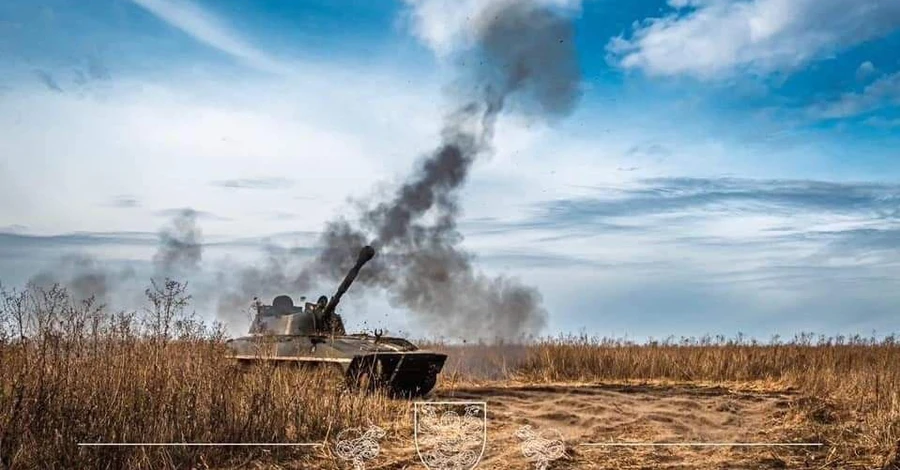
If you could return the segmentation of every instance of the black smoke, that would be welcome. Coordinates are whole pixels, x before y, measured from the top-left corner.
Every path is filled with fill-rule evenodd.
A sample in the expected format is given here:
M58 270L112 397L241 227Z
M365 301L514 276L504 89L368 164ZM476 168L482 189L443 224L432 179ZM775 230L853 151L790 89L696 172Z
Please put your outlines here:
M579 70L571 20L552 9L526 1L507 1L493 4L472 20L476 41L457 58L459 76L450 94L455 105L446 116L438 149L423 158L414 172L389 200L365 206L356 220L339 219L328 224L320 242L323 247L313 269L337 281L347 271L361 246L372 242L379 254L362 272L357 283L384 288L392 305L405 307L432 330L455 336L482 337L515 337L540 331L547 321L539 292L511 278L485 276L473 266L473 255L460 248L462 237L456 226L460 215L459 194L477 157L490 152L497 117L505 108L533 119L551 120L570 114L579 98Z
M156 253L153 258L154 267L158 276L175 276L196 271L202 259L202 233L197 224L197 212L189 207L179 211L173 218L170 223L159 231L159 245Z
M336 286L354 261L361 246L373 244L378 254L357 277L357 287L383 288L392 304L408 311L432 332L474 338L516 337L541 331L547 317L539 291L510 277L485 275L476 268L474 256L461 248L463 238L456 226L461 214L459 198L475 160L491 152L497 119L502 112L511 112L536 121L551 121L568 115L578 102L580 79L572 22L561 13L529 1L496 1L471 20L474 41L455 57L458 75L447 93L452 104L445 116L440 138L432 152L422 157L416 168L392 196L379 202L363 201L355 218L339 218L327 224L319 241L320 249L309 263L307 252L269 247L263 263L219 271L207 297L216 299L220 318L228 323L245 324L249 301L256 295L266 301L276 294L302 292L313 286ZM152 260L153 277L183 278L198 272L203 256L202 234L197 224L198 212L186 208L160 230L158 249ZM68 259L66 268L42 277L44 281L59 279L84 295L106 296L113 290L109 283L121 281L122 275L84 257Z

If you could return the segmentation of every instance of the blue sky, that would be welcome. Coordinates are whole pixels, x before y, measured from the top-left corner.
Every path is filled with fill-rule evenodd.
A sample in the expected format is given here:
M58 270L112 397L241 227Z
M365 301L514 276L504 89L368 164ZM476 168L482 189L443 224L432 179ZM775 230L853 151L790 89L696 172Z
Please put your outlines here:
M485 272L513 275L541 289L550 320L546 333L575 332L632 337L746 333L762 337L803 331L861 333L897 331L900 258L900 4L892 0L671 0L667 1L539 0L573 17L583 79L583 96L573 116L553 125L533 124L512 113L501 117L492 155L477 162L463 196L462 235ZM318 230L353 198L378 197L402 180L419 157L435 146L447 103L443 88L453 79L452 59L471 33L467 21L491 0L327 1L11 0L0 5L0 198L0 281L17 286L42 270L54 270L62 277L87 256L96 269L131 269L140 283L152 257L157 232L179 207L197 210L206 246L195 286L215 285L215 274L231 266L266 263L268 249L310 249ZM385 326L419 335L436 334L374 295L348 300L345 310L361 326Z

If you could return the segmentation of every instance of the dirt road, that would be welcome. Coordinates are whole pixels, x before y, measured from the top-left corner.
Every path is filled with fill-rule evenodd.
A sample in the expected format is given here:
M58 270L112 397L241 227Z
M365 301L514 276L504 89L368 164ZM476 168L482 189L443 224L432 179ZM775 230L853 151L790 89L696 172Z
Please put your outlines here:
M791 407L795 396L787 391L737 391L722 387L687 385L583 385L458 387L436 393L428 400L487 402L487 444L477 469L517 469L540 468L539 459L530 461L523 456L523 438L515 435L524 425L545 438L557 437L564 442L566 455L549 463L549 469L725 469L816 468L824 459L827 449L823 447L709 446L636 446L632 447L587 445L615 442L664 443L749 443L798 442L799 436L793 432ZM396 442L386 445L381 465L370 465L366 468L424 468L419 461L414 446Z

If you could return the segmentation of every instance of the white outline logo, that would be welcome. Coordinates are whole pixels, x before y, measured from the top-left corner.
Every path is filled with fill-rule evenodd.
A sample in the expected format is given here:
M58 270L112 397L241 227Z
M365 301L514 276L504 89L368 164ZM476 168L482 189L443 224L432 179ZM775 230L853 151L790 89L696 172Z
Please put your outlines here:
M535 470L546 470L551 462L565 456L566 447L561 434L557 429L549 429L545 431L534 431L530 425L523 425L514 435L521 440L520 448L524 457L534 463Z
M414 431L416 450L420 460L428 470L470 470L475 468L480 461L486 448L487 412L487 402L461 402L416 402L414 406L415 416Z
M354 470L365 470L365 462L379 456L380 450L379 439L385 436L386 432L381 428L371 424L368 428L359 427L343 429L336 437L335 454L343 460L349 461L353 464Z

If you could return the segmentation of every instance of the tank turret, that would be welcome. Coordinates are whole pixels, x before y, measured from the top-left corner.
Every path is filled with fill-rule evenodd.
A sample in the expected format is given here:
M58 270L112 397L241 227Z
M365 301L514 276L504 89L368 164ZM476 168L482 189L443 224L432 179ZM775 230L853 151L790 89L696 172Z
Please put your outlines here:
M362 266L374 257L375 251L371 246L364 246L359 253L356 262L349 271L330 300L325 296L320 296L316 303L305 303L305 307L295 306L291 297L284 295L280 295L274 298L270 307L255 301L257 315L250 330L251 334L287 335L308 334L332 334L343 335L345 332L342 320L335 312L337 305L359 273Z

